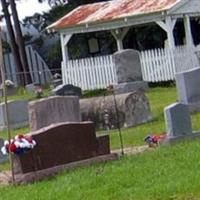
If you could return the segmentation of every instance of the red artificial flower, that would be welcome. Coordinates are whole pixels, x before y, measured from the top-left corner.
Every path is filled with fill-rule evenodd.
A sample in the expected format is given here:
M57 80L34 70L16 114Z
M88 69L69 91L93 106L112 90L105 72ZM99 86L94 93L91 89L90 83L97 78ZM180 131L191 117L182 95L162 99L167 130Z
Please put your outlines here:
M15 152L17 148L15 144L13 143L12 142L9 146L9 152L13 152L14 153Z

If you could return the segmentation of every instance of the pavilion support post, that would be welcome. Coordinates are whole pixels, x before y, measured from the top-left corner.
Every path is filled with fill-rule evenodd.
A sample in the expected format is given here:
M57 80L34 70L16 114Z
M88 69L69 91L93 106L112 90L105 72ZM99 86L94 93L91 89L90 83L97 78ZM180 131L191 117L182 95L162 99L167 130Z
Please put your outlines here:
M67 45L69 41L72 36L73 35L68 35L61 33L60 37L61 41L61 47L62 53L63 65L65 66L67 65L67 61L69 60L68 50Z
M111 30L111 33L115 39L117 44L117 49L118 51L123 49L123 40L125 36L129 30L129 27L124 27L126 28L122 28Z
M176 23L176 19L172 19L170 16L167 16L164 21L156 21L156 22L167 34L168 44L169 48L173 48L175 47L175 43L173 33L174 28Z
M190 17L187 15L185 15L183 19L184 19L184 25L185 31L186 45L189 46L193 46L194 45L193 40L192 34L190 21Z

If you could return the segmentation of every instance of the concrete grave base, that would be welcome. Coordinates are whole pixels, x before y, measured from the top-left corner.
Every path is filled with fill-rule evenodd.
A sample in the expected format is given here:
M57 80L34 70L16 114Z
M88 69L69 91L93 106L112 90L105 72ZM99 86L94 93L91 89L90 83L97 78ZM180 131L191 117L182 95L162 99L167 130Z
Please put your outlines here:
M189 134L178 136L173 136L175 137L169 136L167 136L166 139L161 142L162 145L171 144L182 141L182 140L195 139L199 139L200 137L200 133L191 133L193 134Z
M198 102L186 104L188 106L189 110L190 113L199 112L200 110L200 101Z
M83 166L88 166L92 164L100 163L104 163L110 161L117 160L118 158L118 154L114 153L111 154L103 155L91 158L66 164L53 167L41 170L23 174L16 174L15 177L15 183L18 184L25 184L41 180L47 178L49 178L63 171L75 169L75 168Z
M125 93L134 92L140 90L144 91L144 92L148 90L149 89L148 84L147 82L143 81L135 81L133 82L128 82L122 83L115 85L114 84L114 89L116 93L116 94L120 94Z

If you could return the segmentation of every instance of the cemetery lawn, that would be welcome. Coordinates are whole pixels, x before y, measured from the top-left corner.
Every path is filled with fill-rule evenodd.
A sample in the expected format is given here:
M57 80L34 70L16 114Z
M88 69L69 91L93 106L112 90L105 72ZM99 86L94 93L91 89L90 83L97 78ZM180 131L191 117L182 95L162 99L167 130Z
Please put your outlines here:
M0 188L0 199L5 200L15 199L26 200L60 200L64 199L71 200L162 200L179 200L186 199L195 200L200 198L200 175L199 171L200 163L200 158L199 154L200 150L200 142L196 140L191 142L184 142L180 144L169 147L163 147L137 155L128 156L126 155L119 160L104 164L95 165L68 172L64 172L54 178L40 182L23 186L12 186Z
M0 187L0 199L5 200L16 199L25 200L29 199L32 200L60 200L64 199L75 200L120 200L167 199L173 200L188 199L200 199L200 175L199 171L200 165L200 140L186 141L175 145L162 147L136 155L125 155L118 160L108 163L95 165L88 167L83 167L72 171L64 172L54 178L40 182L23 186L18 186ZM176 90L173 86L168 88L153 88L146 94L150 100L151 107L154 118L151 122L132 128L122 129L123 142L125 147L144 145L144 138L149 134L158 134L165 131L165 126L163 112L164 107L176 101ZM118 149L120 145L117 131L110 132L111 140L111 149ZM193 130L197 130L200 128L199 124L200 118L199 114L192 115ZM28 127L23 129L15 130L12 135L19 133L24 133L28 131ZM8 164L0 165L0 170L8 168ZM5 132L1 132L1 137L6 137ZM106 134L102 131L97 134Z

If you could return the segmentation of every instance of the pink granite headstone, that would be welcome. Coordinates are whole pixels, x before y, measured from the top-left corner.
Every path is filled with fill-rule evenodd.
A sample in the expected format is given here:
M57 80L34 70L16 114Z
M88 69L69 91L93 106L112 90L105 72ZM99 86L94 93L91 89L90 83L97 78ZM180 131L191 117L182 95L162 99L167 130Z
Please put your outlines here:
M81 122L80 111L79 98L76 96L69 96L65 97L59 96L54 96L48 98L30 102L29 105L29 119L30 129L31 131L35 131L39 129L50 125L54 123L67 122Z

